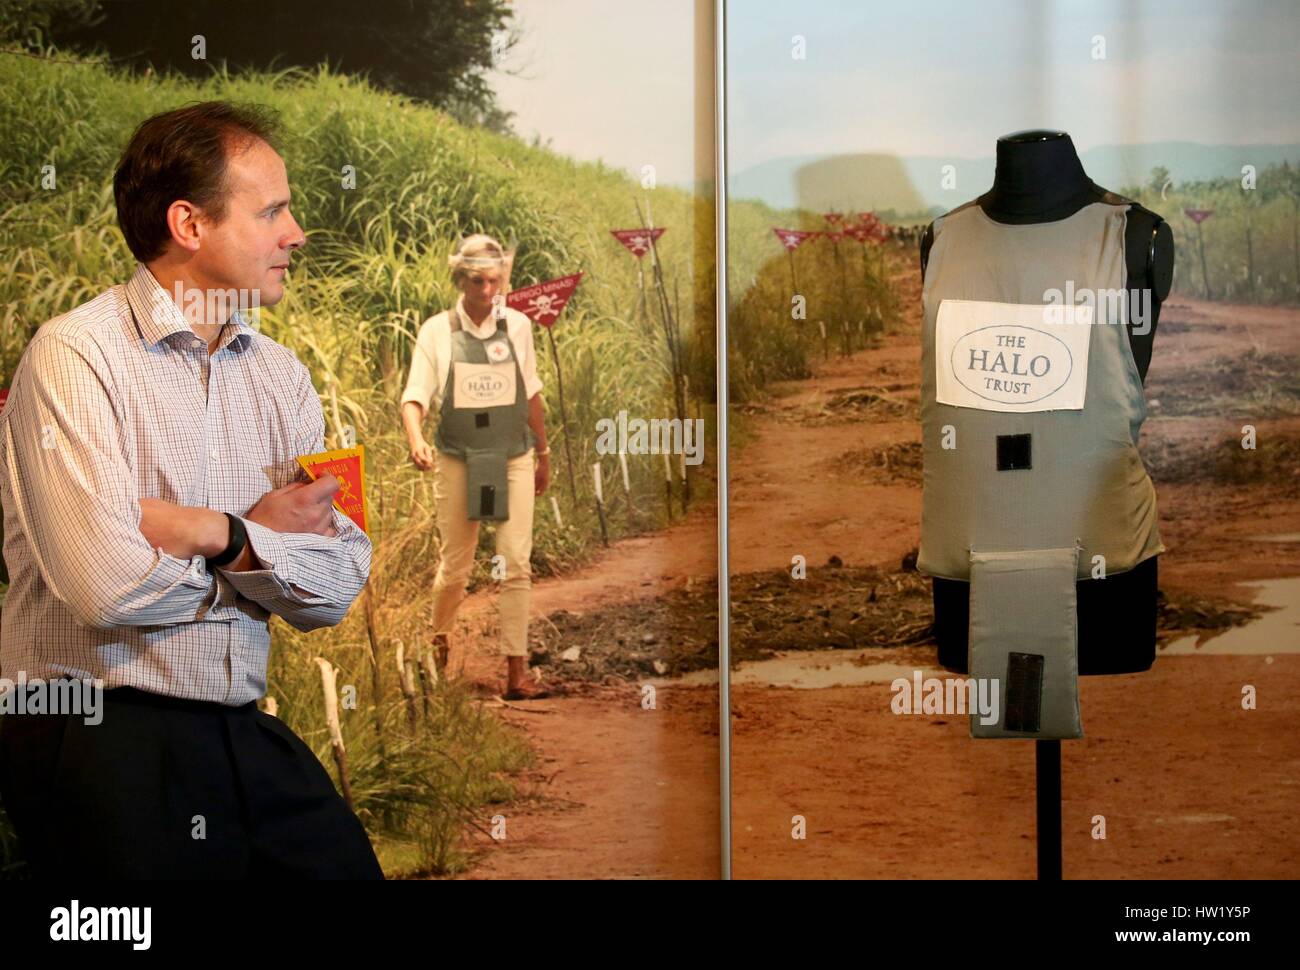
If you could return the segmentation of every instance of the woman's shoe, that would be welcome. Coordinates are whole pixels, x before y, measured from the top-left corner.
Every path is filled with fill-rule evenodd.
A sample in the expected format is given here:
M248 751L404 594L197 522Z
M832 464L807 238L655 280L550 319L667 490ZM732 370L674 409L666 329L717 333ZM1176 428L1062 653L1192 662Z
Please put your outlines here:
M507 690L502 695L503 699L509 701L520 701L544 699L554 696L551 691L540 687L531 687L527 685L521 685L514 688L507 686Z

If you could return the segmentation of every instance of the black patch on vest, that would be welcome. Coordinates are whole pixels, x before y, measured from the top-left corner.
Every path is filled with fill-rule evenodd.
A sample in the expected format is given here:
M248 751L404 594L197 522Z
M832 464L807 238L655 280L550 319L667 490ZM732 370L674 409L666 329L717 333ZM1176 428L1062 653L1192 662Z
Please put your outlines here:
M490 517L494 515L495 503L495 487L491 485L483 485L480 489L480 506L479 515L486 517Z
M475 415L475 424L476 428L484 428L489 426L490 416L489 412L477 412Z
M1031 434L1021 434L1017 435L997 435L997 467L998 471L1009 470L1031 469Z
M1037 733L1041 725L1041 703L1044 655L1011 652L1008 656L1003 727L1009 731Z

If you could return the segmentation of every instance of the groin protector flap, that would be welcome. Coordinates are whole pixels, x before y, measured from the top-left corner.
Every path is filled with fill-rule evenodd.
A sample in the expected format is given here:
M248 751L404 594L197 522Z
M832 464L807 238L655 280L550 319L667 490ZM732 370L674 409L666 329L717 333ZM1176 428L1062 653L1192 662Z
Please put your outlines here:
M468 519L473 520L504 520L508 518L508 491L507 458L504 450L467 449L465 453L468 494Z
M971 552L969 643L969 669L971 678L997 680L997 687L988 694L998 699L996 719L973 710L970 721L971 737L1058 739L1082 737L1077 685L1077 622L1076 576L1078 547L1065 549L1027 550L1011 552Z

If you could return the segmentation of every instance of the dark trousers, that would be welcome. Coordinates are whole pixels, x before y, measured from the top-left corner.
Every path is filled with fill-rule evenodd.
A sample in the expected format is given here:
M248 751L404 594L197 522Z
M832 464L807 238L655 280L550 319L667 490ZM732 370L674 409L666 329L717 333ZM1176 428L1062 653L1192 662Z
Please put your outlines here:
M203 879L384 878L362 824L341 799L324 767L305 744L278 719L258 711L253 703L238 707L170 698L125 687L103 692L102 723L87 725L83 716L71 714L8 714L0 717L0 797L16 831L24 855L36 878L194 878Z

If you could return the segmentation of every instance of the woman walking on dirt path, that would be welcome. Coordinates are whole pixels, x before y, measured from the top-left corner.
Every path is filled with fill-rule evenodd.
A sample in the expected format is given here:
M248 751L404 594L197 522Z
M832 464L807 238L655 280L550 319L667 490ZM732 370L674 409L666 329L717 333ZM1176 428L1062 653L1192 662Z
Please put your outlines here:
M506 700L525 700L547 696L547 692L526 684L534 499L546 490L551 471L530 318L504 305L513 257L491 236L476 234L463 239L449 261L453 283L461 294L455 306L426 320L420 330L400 408L413 463L423 471L434 470L441 559L434 584L434 640L439 670L448 668L450 627L465 593L476 550L480 520L496 523L495 550L504 563L499 599L501 650L507 661ZM424 439L423 422L431 411L439 419L432 446Z

